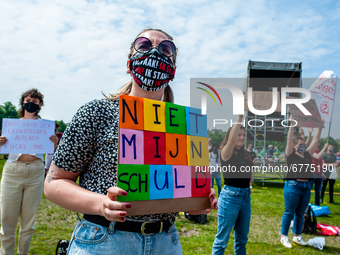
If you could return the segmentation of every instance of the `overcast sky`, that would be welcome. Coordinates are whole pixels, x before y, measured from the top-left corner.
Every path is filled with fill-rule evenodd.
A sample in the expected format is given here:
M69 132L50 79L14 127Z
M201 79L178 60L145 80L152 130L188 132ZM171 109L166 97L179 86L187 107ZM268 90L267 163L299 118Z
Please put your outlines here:
M103 98L102 91L106 94L113 93L130 78L126 71L126 62L130 44L141 30L148 27L162 29L172 35L179 50L176 75L171 85L175 94L175 103L189 106L189 90L190 78L224 78L245 77L248 60L283 62L302 62L302 77L307 78L317 77L325 70L332 70L340 77L340 1L213 1L199 0L177 1L85 1L81 0L35 1L12 1L6 0L0 5L0 104L10 101L17 106L21 93L32 88L37 88L45 95L45 105L40 114L44 119L69 121L80 106L93 99ZM332 136L339 139L340 112L332 127ZM340 97L338 91L336 97L339 102ZM339 103L334 112L339 109Z

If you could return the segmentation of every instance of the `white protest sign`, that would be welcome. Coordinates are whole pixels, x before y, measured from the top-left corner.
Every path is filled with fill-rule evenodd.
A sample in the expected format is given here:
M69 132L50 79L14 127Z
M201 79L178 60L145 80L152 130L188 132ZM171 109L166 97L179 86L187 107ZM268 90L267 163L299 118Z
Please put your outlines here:
M4 118L2 125L2 136L7 137L7 142L0 147L0 152L4 154L10 153L17 154L37 154L54 153L54 145L50 138L54 133L55 129L55 122L46 120L11 119Z
M333 106L335 97L336 87L336 80L337 76L335 75L333 71L324 71L319 77L313 84L309 90L310 90L311 94L311 99L314 99L319 110L321 117L324 118L325 122L331 123L332 117Z

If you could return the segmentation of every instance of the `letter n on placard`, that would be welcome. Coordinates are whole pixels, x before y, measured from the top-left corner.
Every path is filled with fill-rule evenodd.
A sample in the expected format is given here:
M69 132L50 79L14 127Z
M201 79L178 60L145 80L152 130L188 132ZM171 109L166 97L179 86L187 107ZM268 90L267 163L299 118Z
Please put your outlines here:
M189 166L175 165L172 166L173 170L173 172L174 196L172 197L176 198L191 197L191 167Z
M187 140L186 135L167 133L165 133L166 145L166 164L169 165L187 165Z
M144 119L143 102L143 98L135 97L126 95L122 95L120 96L119 107L119 127L121 128L132 129L143 130L144 128Z
M187 136L187 149L188 161L188 165L193 166L208 166L209 164L209 159L208 142L208 138L204 137L192 136Z
M210 172L208 171L208 167L204 166L205 167L196 166L192 166L191 169L191 178L192 184L191 182L192 188L192 197L205 197L209 196L210 192L210 187L211 183L210 176Z
M149 99L144 99L144 129L150 131L165 132L165 102L158 101Z
M138 165L118 164L117 177L117 187L121 188L129 193L126 197L121 196L117 196L117 201L129 201L150 200L150 190L149 169L149 165Z
M144 164L144 155L143 144L144 146L143 137L143 131L139 130L127 129L120 128L119 137L119 163L122 164Z
M150 172L150 200L157 199L168 199L173 198L173 185L172 166L170 165L151 165L149 166Z

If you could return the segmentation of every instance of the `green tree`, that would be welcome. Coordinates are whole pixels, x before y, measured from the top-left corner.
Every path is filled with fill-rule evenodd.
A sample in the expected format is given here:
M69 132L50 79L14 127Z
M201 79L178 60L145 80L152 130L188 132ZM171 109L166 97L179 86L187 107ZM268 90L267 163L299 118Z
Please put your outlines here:
M9 102L5 102L4 105L0 105L0 130L2 127L2 119L5 118L19 118L18 113L15 106L10 102L8 101Z
M222 145L221 144L225 136L226 132L222 132L222 133L219 131L216 130L212 131L208 131L208 135L212 140L212 144L217 143L218 145Z

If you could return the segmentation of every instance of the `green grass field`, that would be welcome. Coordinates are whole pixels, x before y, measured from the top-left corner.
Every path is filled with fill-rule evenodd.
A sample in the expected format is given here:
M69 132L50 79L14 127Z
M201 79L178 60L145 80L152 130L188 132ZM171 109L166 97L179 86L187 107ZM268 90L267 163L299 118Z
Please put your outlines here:
M293 244L293 249L287 249L280 243L279 234L281 223L281 218L284 210L283 189L283 181L275 184L267 183L262 187L262 183L256 183L253 185L252 204L252 214L248 244L247 249L248 254L340 254L340 236L326 236L326 245L322 251L315 248L298 246ZM47 200L43 196L35 224L35 232L31 244L31 252L28 254L55 254L56 245L59 239L70 239L73 229L77 222L77 218L76 214L63 209ZM183 251L184 254L210 254L217 226L217 212L214 211L207 216L209 221L206 225L195 224L186 220L184 216L180 215L176 220L176 225L179 233ZM332 214L327 217L318 218L318 222L340 226L340 205L327 204ZM225 254L233 254L233 236L232 234ZM335 192L340 194L340 180L335 183ZM317 235L304 235L305 240L319 236ZM5 161L0 159L0 174L2 170ZM335 200L340 203L340 196L335 196ZM310 201L314 202L314 193ZM326 196L324 201L328 201L328 196Z

